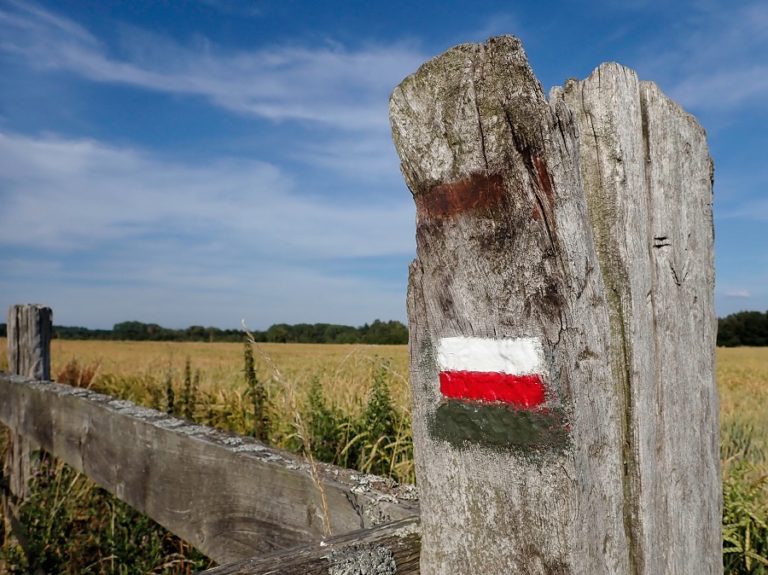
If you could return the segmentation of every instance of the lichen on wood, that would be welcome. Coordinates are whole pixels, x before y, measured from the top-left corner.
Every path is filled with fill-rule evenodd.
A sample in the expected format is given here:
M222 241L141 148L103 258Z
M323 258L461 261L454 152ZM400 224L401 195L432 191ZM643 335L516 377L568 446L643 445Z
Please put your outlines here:
M499 37L482 44L463 44L428 62L395 89L390 100L390 120L403 174L416 202L417 257L411 265L408 296L416 467L422 498L422 573L606 573L717 572L719 559L717 408L712 367L713 354L711 168L702 129L652 84L638 82L633 72L614 64L603 65L585 82L572 81L546 98L517 38ZM539 338L546 357L546 405L516 418L498 419L515 411L492 404L452 402L441 395L436 354L441 338ZM673 426L670 413L679 421L695 421L700 434ZM693 478L699 474L706 484L700 494L690 495ZM557 425L520 425L543 420L547 413L557 414ZM691 570L699 560L704 570ZM670 476L682 483L667 485Z

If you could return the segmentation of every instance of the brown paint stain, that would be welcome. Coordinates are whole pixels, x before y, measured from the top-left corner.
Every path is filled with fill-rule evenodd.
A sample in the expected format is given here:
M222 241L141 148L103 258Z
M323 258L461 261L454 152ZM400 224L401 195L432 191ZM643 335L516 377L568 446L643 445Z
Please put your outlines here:
M545 160L536 155L532 155L532 160L541 189L543 190L547 198L550 208L554 208L554 196L552 183Z
M502 176L498 174L488 175L476 173L469 176L453 182L438 184L428 191L419 195L415 199L418 214L420 218L431 218L436 219L449 218L468 211L473 211L498 205L502 200L505 190Z

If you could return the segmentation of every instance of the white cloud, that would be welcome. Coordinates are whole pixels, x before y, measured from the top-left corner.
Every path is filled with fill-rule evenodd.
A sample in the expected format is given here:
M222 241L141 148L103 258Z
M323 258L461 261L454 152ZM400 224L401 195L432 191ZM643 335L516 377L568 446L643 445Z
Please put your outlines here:
M687 77L673 87L671 94L673 98L692 108L727 109L768 97L768 65L756 64L748 62L729 69L697 72Z
M117 22L113 37L101 39L68 17L11 0L0 5L0 52L38 70L54 70L97 83L116 84L173 95L202 98L213 106L244 116L302 124L308 136L282 155L355 180L356 193L321 195L339 182L330 176L316 183L316 189L304 189L307 183L266 162L224 156L199 162L170 160L140 148L54 134L27 135L0 130L0 304L37 300L53 305L59 322L106 326L131 318L174 325L194 323L235 326L245 316L255 328L277 321L329 321L359 323L378 317L404 318L403 277L369 279L352 269L351 259L402 261L403 274L414 247L413 204L401 181L387 123L387 98L392 88L425 59L413 48L404 44L350 50L337 45L307 46L285 44L238 52L200 37L184 45ZM382 193L391 184L394 193Z
M768 91L768 3L750 0L734 4L711 2L689 2L685 15L665 29L657 41L644 47L644 55L639 59L645 77L661 80L666 86L669 95L687 108L696 111L725 111L751 104L764 110Z
M54 306L59 322L106 326L130 318L176 326L194 323L236 327L241 317L247 317L254 327L263 327L275 322L326 321L360 324L376 317L404 319L403 278L367 278L353 270L340 274L330 265L351 258L401 258L403 272L414 249L413 206L406 193L374 203L364 197L343 202L299 195L292 180L275 167L262 162L226 159L195 165L162 161L139 149L110 146L91 140L75 140L52 136L35 138L0 132L0 255L0 306L33 299Z
M755 199L742 201L718 212L717 218L723 220L736 219L740 219L758 221L768 221L768 200Z
M99 242L182 236L191 243L196 237L213 245L219 242L290 259L364 257L409 253L413 250L413 208L407 194L398 194L376 203L362 198L342 203L331 199L307 198L297 193L290 177L264 162L226 159L194 165L165 162L136 149L112 147L96 141L63 139L53 136L35 138L0 132L0 194L5 208L0 215L0 244L63 250L84 250Z
M751 297L751 293L749 291L741 289L736 290L730 290L725 292L724 295L729 298L742 299L748 299Z
M407 195L399 167L399 160L393 144L389 139L384 140L376 134L363 134L350 137L345 136L319 141L306 143L297 148L293 154L302 161L354 180L389 184L391 193Z
M204 38L189 48L141 30L122 27L122 40L118 54L110 54L109 48L76 23L38 8L14 2L0 13L0 50L26 59L33 66L65 70L97 82L124 84L155 91L204 97L215 105L237 113L261 117L276 121L295 120L316 123L337 129L352 131L374 130L388 134L386 101L391 89L426 58L409 45L373 46L353 52L338 46L305 47L299 46L268 47L248 52L236 52L214 45Z

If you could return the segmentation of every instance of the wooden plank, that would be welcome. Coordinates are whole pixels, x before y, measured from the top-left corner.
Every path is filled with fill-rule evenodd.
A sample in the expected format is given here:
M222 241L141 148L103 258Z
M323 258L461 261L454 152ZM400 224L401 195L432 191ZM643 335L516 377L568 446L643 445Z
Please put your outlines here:
M209 575L359 575L377 574L406 575L419 573L419 555L420 543L418 518L410 518L364 530L357 531L329 539L323 542L279 552L265 557L251 559L210 569L202 573Z
M218 562L229 562L322 539L323 533L322 503L308 465L304 460L249 439L192 424L146 408L81 389L54 383L37 382L14 376L0 375L0 420L16 432L34 439L46 450L88 476L126 502L186 540ZM397 486L392 481L318 463L320 481L328 503L332 534L339 534L419 514L413 486Z
M632 499L626 519L633 532L634 573L721 573L721 483L718 434L718 401L714 375L715 320L712 215L712 164L708 153L705 133L696 120L663 94L654 83L640 82L633 71L614 63L601 65L583 82L572 81L552 94L571 108L579 125L581 172L603 276L611 305L613 362L617 380L625 387L626 488Z
M416 467L423 509L421 567L424 574L484 572L630 574L670 573L722 571L718 528L717 404L713 384L711 171L702 130L650 84L636 92L639 115L632 116L623 97L601 100L607 114L580 113L573 100L590 97L586 88L571 99L556 90L548 102L517 39L503 36L481 45L461 45L428 62L396 88L390 100L390 118L405 180L414 196L417 214L417 259L411 264L408 301ZM628 72L607 65L596 72L595 90L614 96ZM693 494L696 474L703 473L704 493ZM598 140L599 157L591 159L590 140ZM705 534L695 534L698 520L705 522ZM477 385L492 386L479 394Z

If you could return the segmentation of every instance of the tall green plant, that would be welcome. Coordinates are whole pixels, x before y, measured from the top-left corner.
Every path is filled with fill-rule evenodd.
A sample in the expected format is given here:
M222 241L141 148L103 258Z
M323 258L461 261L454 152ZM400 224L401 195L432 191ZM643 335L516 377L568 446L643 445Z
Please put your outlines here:
M250 435L262 441L268 441L270 429L270 420L268 412L268 400L266 387L258 378L256 373L252 345L250 341L246 341L244 345L244 374L247 387L247 394L251 401L253 413L253 426Z
M191 362L188 356L185 363L184 378L184 383L182 391L181 403L181 407L180 411L182 416L190 420L194 420L197 397L197 390L199 385L200 371L196 370L194 380L192 375Z
M730 575L768 575L768 475L749 462L743 460L731 464L724 479L723 488L724 511L723 516L724 562L725 572Z
M754 426L737 421L733 421L722 430L721 453L723 464L723 561L726 575L768 575L768 469L759 463L765 462L765 455L754 439Z
M176 414L175 398L175 394L173 386L173 382L172 373L169 367L166 375L165 384L166 406L166 413L171 414Z
M387 366L383 364L377 367L373 374L373 380L366 407L361 415L358 425L359 432L356 440L358 445L357 454L357 468L363 472L381 475L389 475L393 466L393 448L396 444L396 439L398 435L398 415L394 407L389 390Z
M313 454L318 460L330 463L336 463L342 448L342 414L327 404L319 378L315 376L311 380L307 401L307 413L305 418L310 436Z

